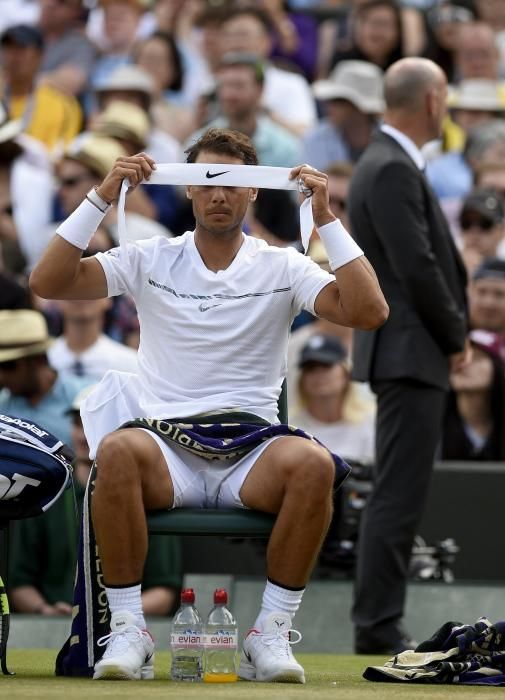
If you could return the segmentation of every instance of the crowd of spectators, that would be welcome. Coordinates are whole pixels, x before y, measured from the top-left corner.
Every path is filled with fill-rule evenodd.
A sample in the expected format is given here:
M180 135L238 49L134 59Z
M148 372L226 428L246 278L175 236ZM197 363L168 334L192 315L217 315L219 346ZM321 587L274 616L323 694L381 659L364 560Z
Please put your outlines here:
M444 69L449 82L448 109L441 140L426 145L427 176L438 198L469 273L468 296L474 358L471 367L451 377L452 392L445 421L441 458L491 460L505 459L505 118L505 3L496 0L281 0L9 0L0 17L0 308L19 315L3 318L4 328L23 337L22 326L39 328L41 352L0 363L0 407L7 412L30 416L78 448L71 428L76 422L75 399L79 386L98 381L109 367L135 372L139 332L135 308L126 295L113 300L54 302L36 298L28 289L27 278L61 220L74 211L90 188L99 184L118 157L146 151L158 162L183 162L185 149L209 126L225 126L248 134L256 147L261 165L289 167L304 161L328 173L331 207L347 227L346 204L352 170L382 120L382 73L399 58L411 55L430 57ZM294 322L288 361L290 417L348 460L372 461L374 398L369 389L352 383L352 331L304 314ZM176 236L193 227L192 211L182 188L146 184L128 195L126 213L128 237ZM286 191L261 191L246 217L246 233L280 246L300 246L296 200ZM94 236L86 255L108 250L118 244L116 211L113 207ZM178 543L174 540L173 570L167 573L167 587L178 586ZM57 599L36 599L37 610L53 613L63 594L58 590ZM320 265L328 265L320 241L314 239L308 252Z

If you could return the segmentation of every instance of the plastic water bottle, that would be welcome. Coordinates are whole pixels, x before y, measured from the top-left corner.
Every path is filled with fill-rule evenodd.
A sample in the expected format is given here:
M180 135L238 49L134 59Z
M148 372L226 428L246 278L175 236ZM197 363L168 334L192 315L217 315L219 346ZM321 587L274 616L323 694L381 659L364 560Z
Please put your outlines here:
M195 594L193 589L183 589L181 593L181 606L175 614L172 623L170 643L172 657L171 670L171 680L193 682L202 680L204 647L203 642L203 624L199 613L195 606Z
M231 612L227 607L228 597L226 590L218 588L214 593L214 606L208 616L205 627L205 663L204 682L232 682L237 681L237 624Z

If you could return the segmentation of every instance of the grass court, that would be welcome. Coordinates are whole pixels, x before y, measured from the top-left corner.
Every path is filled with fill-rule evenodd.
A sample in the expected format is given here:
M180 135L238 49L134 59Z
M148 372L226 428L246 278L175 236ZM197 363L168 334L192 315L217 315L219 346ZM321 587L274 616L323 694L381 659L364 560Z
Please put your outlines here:
M445 686L371 683L361 678L362 671L368 665L378 665L384 662L384 657L364 657L324 654L302 654L296 655L306 670L306 685L272 684L242 682L216 685L168 682L169 652L158 652L156 656L156 679L152 681L136 682L122 681L94 682L88 679L56 678L53 674L55 650L34 650L20 649L8 651L9 669L17 672L15 677L0 676L0 699L5 700L93 700L104 698L117 698L121 700L165 700L169 699L198 700L250 700L295 700L308 699L323 700L442 700L446 698L468 700L497 700L501 689L465 686Z

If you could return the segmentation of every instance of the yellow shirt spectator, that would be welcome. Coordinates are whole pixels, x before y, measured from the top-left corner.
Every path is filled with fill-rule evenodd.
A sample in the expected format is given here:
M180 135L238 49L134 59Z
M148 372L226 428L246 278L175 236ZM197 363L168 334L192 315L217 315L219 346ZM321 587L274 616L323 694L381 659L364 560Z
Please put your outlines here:
M82 115L80 106L76 99L59 91L48 84L41 84L35 88L34 92L30 95L10 97L8 106L10 119L20 119L26 122L23 131L44 144L50 152L61 149L76 137L80 131L82 122Z

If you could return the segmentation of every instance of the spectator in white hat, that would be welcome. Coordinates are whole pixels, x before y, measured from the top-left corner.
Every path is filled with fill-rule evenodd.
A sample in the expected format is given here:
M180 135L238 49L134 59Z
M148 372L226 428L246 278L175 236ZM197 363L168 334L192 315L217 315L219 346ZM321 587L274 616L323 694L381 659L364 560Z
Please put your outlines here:
M505 89L498 81L481 78L476 78L463 81L451 91L447 101L452 121L444 126L444 147L448 152L429 160L426 173L434 190L440 200L449 200L447 212L451 219L457 213L459 199L468 193L472 185L473 175L469 166L466 162L465 147L469 134L473 129L477 135L482 127L485 132L485 125L505 115ZM450 210L451 205L450 200L457 200L453 207L456 213L451 215Z
M151 110L153 98L155 94L155 83L153 78L149 73L139 66L133 65L125 65L117 68L106 78L101 81L95 88L95 94L98 110L102 111L108 107L110 103L118 101L131 103L138 109L142 109L149 122L145 140L146 144L146 151L158 162L179 162L182 158L180 143L168 133L160 128L153 122ZM128 119L128 109L126 109L125 119Z
M373 131L384 108L382 93L382 70L376 65L363 61L342 61L335 68L328 79L316 81L312 87L314 95L324 106L325 116L314 128L305 135L303 145L304 152L302 159L312 164L317 168L323 170L332 162L337 161L355 162L369 143Z

